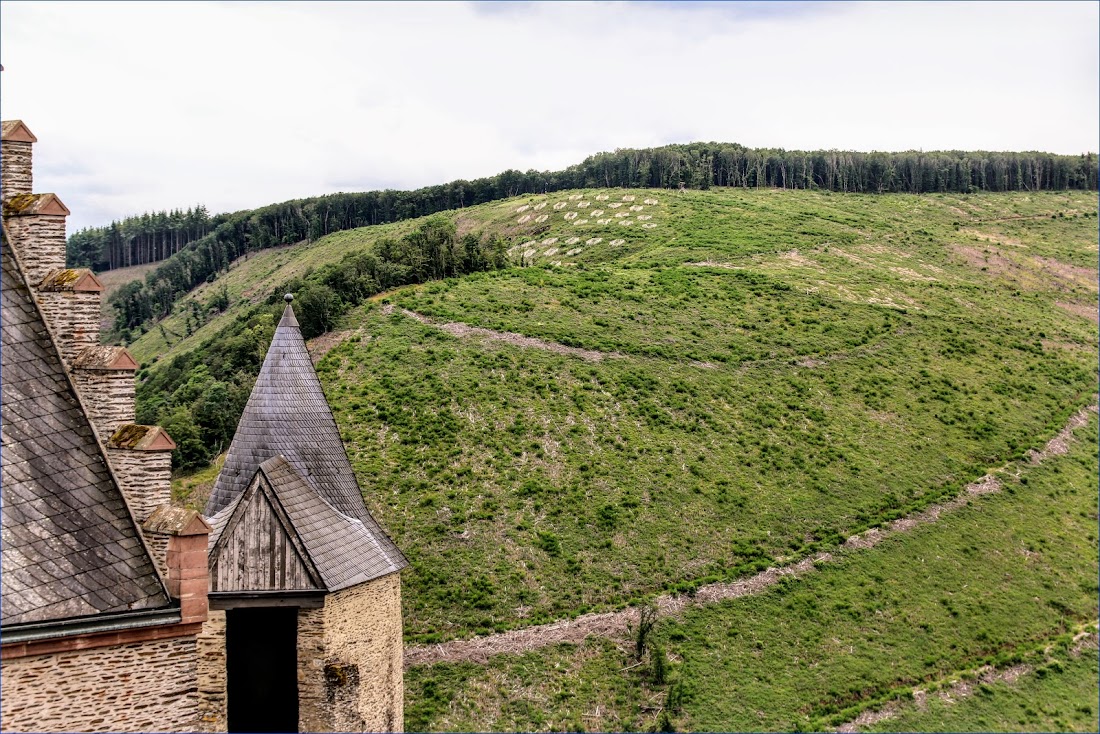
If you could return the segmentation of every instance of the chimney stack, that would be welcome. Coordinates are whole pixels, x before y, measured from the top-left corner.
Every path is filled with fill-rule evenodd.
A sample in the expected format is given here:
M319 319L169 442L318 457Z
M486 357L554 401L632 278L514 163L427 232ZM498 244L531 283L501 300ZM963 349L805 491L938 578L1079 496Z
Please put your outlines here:
M2 184L0 184L0 199L5 201L14 196L21 194L31 194L33 190L32 155L32 145L38 140L21 120L2 121L0 129L0 160L2 160Z

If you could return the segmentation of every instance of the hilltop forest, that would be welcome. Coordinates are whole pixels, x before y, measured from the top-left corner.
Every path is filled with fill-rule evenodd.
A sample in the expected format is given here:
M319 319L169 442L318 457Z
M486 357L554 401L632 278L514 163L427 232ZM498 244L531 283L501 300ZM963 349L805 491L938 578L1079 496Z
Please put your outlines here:
M780 149L751 149L735 144L699 143L638 150L626 149L592 156L579 164L558 172L507 171L496 176L406 191L378 191L338 194L280 203L250 211L209 216L204 207L131 217L102 228L85 229L73 234L68 241L68 266L87 266L100 271L167 260L160 267L112 295L114 333L124 340L170 313L179 296L224 271L233 260L251 251L314 240L337 231L404 220L515 196L599 186L668 189L707 189L714 187L813 189L839 192L910 193L1041 191L1097 188L1097 161L1094 155L1064 156L1042 153L940 152L868 153L845 151L787 151Z

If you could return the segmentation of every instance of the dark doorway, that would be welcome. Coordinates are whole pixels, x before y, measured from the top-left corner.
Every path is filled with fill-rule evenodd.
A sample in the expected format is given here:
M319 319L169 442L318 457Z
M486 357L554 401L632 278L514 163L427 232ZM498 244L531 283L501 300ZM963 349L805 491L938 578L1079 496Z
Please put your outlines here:
M226 611L227 720L228 732L298 732L297 653L297 607L268 607L232 609Z

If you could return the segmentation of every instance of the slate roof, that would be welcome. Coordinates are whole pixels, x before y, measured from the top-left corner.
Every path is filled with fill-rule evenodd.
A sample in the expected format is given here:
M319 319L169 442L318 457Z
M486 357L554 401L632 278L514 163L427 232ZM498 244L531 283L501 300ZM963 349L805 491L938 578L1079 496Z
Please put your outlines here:
M336 591L368 581L398 570L377 536L362 521L341 513L315 491L283 456L277 456L262 463L256 473L261 481L266 481L293 527L286 529L297 535L328 591ZM213 528L210 540L213 558L219 550L218 542L231 520L244 494L243 493L211 520Z
M312 364L293 311L288 302L275 334L204 512L219 534L218 520L225 522L228 515L215 518L243 494L263 463L280 456L296 472L298 482L303 482L323 503L301 499L299 486L297 500L305 510L298 518L306 524L295 529L303 538L312 532L312 512L329 521L336 521L329 510L361 524L361 529L339 522L329 529L333 549L324 551L326 562L333 570L345 563L358 566L364 581L402 569L409 563L370 514L365 505L337 427ZM296 483L279 472L281 487ZM353 578L350 567L333 578ZM370 544L362 542L362 532L371 538ZM345 548L344 557L338 558L341 547Z
M0 625L59 621L81 616L168 607L169 599L120 490L107 467L105 455L78 400L41 315L8 244L6 231L1 248L2 280L0 307L2 314L2 400L0 404L0 516L2 571L0 578Z

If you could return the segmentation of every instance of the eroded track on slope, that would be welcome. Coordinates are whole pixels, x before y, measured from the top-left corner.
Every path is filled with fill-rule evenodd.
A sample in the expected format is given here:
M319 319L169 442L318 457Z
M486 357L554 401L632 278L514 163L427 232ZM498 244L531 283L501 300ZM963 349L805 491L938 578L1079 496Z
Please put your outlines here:
M999 492L1003 487L996 475L1007 471L1011 464L989 472L968 485L955 497L889 523L880 529L872 529L849 538L833 553L819 553L788 565L770 568L749 578L703 585L692 595L662 595L654 601L662 617L676 615L688 607L705 605L760 593L787 577L798 578L812 572L819 565L827 563L844 554L874 547L887 538L936 522L942 517L969 504L972 498ZM620 611L580 615L576 618L489 635L437 644L407 646L404 652L404 664L406 668L444 662L466 662L485 663L494 655L505 653L520 653L560 643L581 644L589 635L626 641L632 626L637 624L640 612L635 606ZM1039 451L1033 451L1029 456L1027 465L1036 466L1049 457L1066 454L1074 440L1073 432L1088 423L1090 412L1098 412L1098 406L1095 402L1073 414L1062 429Z

